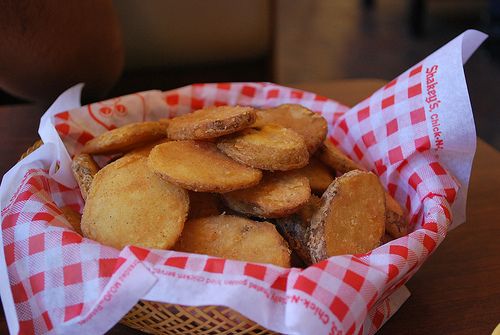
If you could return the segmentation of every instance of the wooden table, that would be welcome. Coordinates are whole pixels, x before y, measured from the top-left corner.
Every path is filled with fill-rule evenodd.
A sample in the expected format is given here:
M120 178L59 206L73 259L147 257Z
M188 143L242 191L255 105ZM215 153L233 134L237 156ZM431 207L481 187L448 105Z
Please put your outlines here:
M500 321L500 200L500 153L479 138L473 167L468 197L467 222L450 233L431 257L407 284L412 295L396 314L382 327L378 334L490 334ZM0 174L2 175L16 162L21 153L37 139L36 131L42 111L35 106L21 106L17 107L0 107ZM384 81L374 80L349 80L343 81L301 84L292 86L312 91L337 100L347 105L352 105L366 97L377 88L383 85ZM139 332L118 324L108 334L138 334ZM7 328L2 310L0 314L0 334L7 334Z

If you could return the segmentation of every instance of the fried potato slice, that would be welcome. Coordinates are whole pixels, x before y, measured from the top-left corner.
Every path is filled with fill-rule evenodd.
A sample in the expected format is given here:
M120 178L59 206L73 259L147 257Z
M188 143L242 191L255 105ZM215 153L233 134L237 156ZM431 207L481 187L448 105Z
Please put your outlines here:
M219 107L213 107L202 109L183 115L174 118L170 120L167 132L170 139L179 140L187 140L192 139L196 140L213 138L233 133L245 128L249 126L255 122L256 116L255 110L251 107L231 106L221 106Z
M330 171L323 163L314 157L310 157L309 164L302 168L297 170L295 172L303 175L308 178L311 189L314 193L321 195L328 187L334 179L334 175Z
M315 263L335 255L365 253L377 247L384 233L385 221L385 193L377 177L373 173L357 170L353 170L337 178L323 194L320 208L311 219L310 231L307 245L311 255L311 260Z
M64 206L60 208L63 213L64 216L75 231L81 235L84 235L82 234L81 225L81 214L79 213L69 206Z
M319 151L319 157L322 162L341 173L345 173L354 170L368 171L359 164L355 162L348 157L339 149L329 141L327 139ZM398 238L407 234L408 230L408 222L405 216L404 211L396 200L386 192L386 230L393 238Z
M297 104L284 104L273 108L271 108L257 111L257 118L255 126L262 126L266 124L277 124L293 130L303 137L309 153L314 153L325 139L327 134L327 123L323 116Z
M157 140L166 136L167 123L155 121L149 121L147 122L132 123L112 130L102 134L87 142L82 149L82 153L95 154L112 154L125 152L149 142Z
M256 168L266 170L279 170L283 171L287 170L296 169L308 164L309 156L306 145L302 137L292 130L278 125L265 125L261 127L254 127L248 128L234 135L223 138L218 142L217 147L227 155L240 163Z
M342 174L354 170L366 170L364 167L350 159L350 158L339 149L329 140L325 140L319 149L319 153L318 157L322 162L336 171Z
M188 219L192 219L205 217L217 215L222 214L223 211L221 201L218 194L213 193L197 192L189 191L190 206L189 210Z
M276 218L288 215L296 211L307 202L311 194L309 183L307 177L295 173L285 172L279 172L271 173L269 172L264 174L263 178L259 184L249 188L226 193L223 195L223 199L230 208L238 212L263 218Z
M84 200L86 200L89 191L94 177L99 170L98 166L91 156L87 154L79 154L74 157L72 161L72 172L79 186L81 194Z
M198 192L211 192L222 193L253 186L257 184L263 176L261 171L241 164L235 161L218 151L215 144L207 142L187 140L189 141L172 141L156 146L152 149L148 159L148 164L151 170L166 180L187 189Z
M290 267L290 251L286 242L277 231L273 224L266 222L258 222L240 217L228 215L219 215L210 217L189 220L186 224L182 235L174 249L178 251L203 254L219 257L251 262L268 263L284 267Z
M81 227L85 236L106 245L120 249L129 244L152 248L165 249L174 246L182 231L189 207L189 198L186 190L163 180L148 169L147 164L147 158L140 155L131 155L119 159L103 168L96 175L83 212Z
M378 246L384 233L385 219L385 199L384 190L374 173L357 170L353 170L337 178L323 194L319 207L313 214L307 227L300 223L303 220L295 218L295 222L288 222L289 226L284 229L292 238L287 240L308 264L313 264L335 255L365 253Z

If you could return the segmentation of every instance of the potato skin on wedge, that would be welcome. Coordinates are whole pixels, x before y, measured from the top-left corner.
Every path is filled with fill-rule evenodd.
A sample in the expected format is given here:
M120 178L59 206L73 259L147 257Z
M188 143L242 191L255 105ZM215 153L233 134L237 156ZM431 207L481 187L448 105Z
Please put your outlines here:
M306 145L302 137L292 130L278 125L271 124L260 127L254 127L248 128L234 135L223 138L218 142L217 147L228 156L241 163L258 169L276 171L274 170L283 171L300 168L308 164L309 156Z
M163 180L148 169L146 158L140 155L131 155L120 159L106 166L96 174L84 208L81 224L82 231L85 236L106 245L120 249L127 245L135 245L152 248L163 249L171 248L175 244L181 233L188 213L189 201L187 191Z
M244 261L264 263L268 263L283 267L290 267L290 251L286 242L277 231L273 224L266 222L259 222L240 217L229 215L218 215L209 217L190 220L186 224L182 235L174 249L179 251L203 254L219 257Z
M197 192L208 192L223 193L253 186L257 184L262 178L262 171L246 166L235 161L225 155L218 150L215 144L209 142L195 141L189 140L187 141L172 141L155 146L151 151L148 158L148 165L152 171L166 180L186 189Z
M255 122L256 116L255 110L251 107L231 106L221 106L219 107L211 107L199 110L183 115L174 118L170 120L167 132L170 139L177 140L194 140L209 139L233 133L245 128L251 125Z
M309 183L307 177L298 174L287 172L277 172L271 173L264 173L264 177L258 185L245 189L226 193L222 196L225 202L231 209L241 213L262 218L276 218L288 215L296 211L307 202L311 194Z

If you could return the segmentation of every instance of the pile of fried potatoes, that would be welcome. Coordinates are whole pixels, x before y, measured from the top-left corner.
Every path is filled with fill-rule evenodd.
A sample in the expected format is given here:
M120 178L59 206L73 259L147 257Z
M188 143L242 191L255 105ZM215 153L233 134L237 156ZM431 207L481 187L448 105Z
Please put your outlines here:
M288 104L268 109L234 106L210 107L170 119L130 124L107 132L87 142L79 155L74 156L72 168L85 202L82 216L68 208L63 211L74 228L86 237L116 248L132 245L197 253L238 260L273 264L284 267L309 265L335 255L365 253L393 238L406 235L407 225L403 209L383 188L375 175L350 159L327 139L327 122L322 116L299 105ZM100 169L91 155L104 155L119 157ZM297 256L291 264L292 252Z

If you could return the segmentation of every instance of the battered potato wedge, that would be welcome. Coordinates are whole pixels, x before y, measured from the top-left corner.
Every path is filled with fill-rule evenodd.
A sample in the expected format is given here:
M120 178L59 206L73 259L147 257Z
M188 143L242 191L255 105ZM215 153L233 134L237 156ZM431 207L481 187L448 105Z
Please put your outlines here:
M385 217L385 199L384 190L374 173L354 170L337 178L329 187L322 196L320 206L311 217L310 224L305 228L297 222L292 222L289 227L285 227L291 245L295 247L298 254L309 264L313 264L335 255L365 253L378 246L384 233Z
M278 125L265 125L261 127L254 127L248 128L234 135L221 139L216 146L227 155L240 163L256 168L266 170L279 170L283 171L300 168L308 164L309 156L306 145L302 137L292 130Z
M195 192L190 191L189 193L190 205L188 219L192 219L218 215L223 212L221 201L218 195L213 193Z
M319 153L318 157L322 162L336 171L342 174L354 170L366 170L365 168L352 160L339 149L329 140L327 138L319 149Z
M172 141L156 146L152 149L148 159L148 164L151 170L164 179L187 189L198 192L210 192L223 193L253 186L257 184L262 178L262 171L238 163L217 150L216 144L205 142L188 140L190 141Z
M223 196L225 202L233 210L246 214L263 218L276 218L288 215L296 211L307 202L311 194L308 179L303 175L287 172L279 172L271 173L269 172L264 174L263 178L259 184L249 188L226 193Z
M167 123L154 121L148 122L132 123L112 130L102 134L87 142L82 149L82 153L95 154L93 155L104 154L109 154L122 153L145 144L145 143L157 140L166 136Z
M286 242L277 231L273 224L266 222L258 222L236 216L226 215L219 215L210 217L191 220L187 221L181 237L173 250L194 253L205 254L213 256L251 262L268 263L283 267L290 267L290 251Z
M222 106L218 107L212 107L203 109L174 118L170 120L167 132L170 139L179 140L187 140L192 139L196 140L213 138L233 133L243 129L249 126L255 122L256 116L255 110L251 107L229 106Z
M325 164L335 169L339 172L343 173L357 169L360 170L367 171L366 169L346 156L343 152L334 146L328 139L320 149L319 157ZM402 208L397 201L386 192L386 230L393 238L398 238L407 234L408 224Z
M189 206L189 198L186 190L163 180L148 169L146 158L140 155L131 155L121 158L106 166L96 174L83 213L81 225L82 231L85 236L106 245L120 249L127 245L132 245L161 249L172 248L181 234L186 219Z
M98 166L91 156L87 154L79 154L74 157L72 163L72 171L75 178L79 186L81 194L84 200L86 200L89 191L94 177L99 170Z
M257 120L254 126L262 126L266 124L278 124L282 126L293 130L303 137L310 154L314 153L325 139L327 134L327 122L320 114L312 112L312 111L298 104L284 104L277 107L258 111L257 112Z
M312 192L316 193L320 195L325 191L334 179L334 175L330 171L323 163L314 157L310 157L309 164L304 167L300 169L296 170L296 172L305 176L308 178L309 182Z
M60 208L63 213L64 216L67 220L71 226L78 234L83 235L82 233L81 226L81 217L80 213L79 213L70 207L69 206L65 206Z

